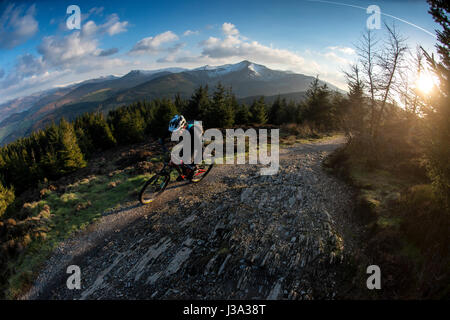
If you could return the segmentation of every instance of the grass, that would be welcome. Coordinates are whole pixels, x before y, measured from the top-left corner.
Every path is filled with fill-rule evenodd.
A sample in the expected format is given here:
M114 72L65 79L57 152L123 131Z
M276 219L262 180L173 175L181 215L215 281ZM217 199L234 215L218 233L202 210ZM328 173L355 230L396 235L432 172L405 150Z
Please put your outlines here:
M306 137L299 135L280 134L280 147L288 147L298 143L303 144L307 144L321 142L325 142L334 139L338 137L342 137L342 134L338 133L327 133L323 134L319 134L311 137Z
M1 141L5 138L12 133L19 131L21 132L25 132L33 123L34 122L30 120L27 120L23 121L15 121L5 126L0 128L0 141Z
M34 238L28 245L24 253L15 261L9 261L9 267L14 268L15 273L9 280L8 298L17 298L30 285L38 270L60 242L70 237L76 232L83 230L89 225L100 218L103 212L109 210L126 201L135 200L142 185L150 176L149 174L135 175L130 175L124 172L120 172L110 177L106 174L83 179L67 187L63 195L56 192L47 192L43 199L34 203L29 206L34 217L46 206L50 207L51 215L47 227L40 230L33 230L33 232L40 232L41 236Z
M365 211L366 215L369 216L370 220L374 219L379 226L383 227L394 226L398 227L399 218L392 218L390 215L393 203L398 202L401 194L413 181L406 176L402 176L395 174L384 168L368 168L364 159L357 156L351 155L344 165L345 169L345 179L359 190L357 198L358 205L360 206L361 211Z
M402 221L402 218L398 217L394 217L380 216L377 220L377 225L381 228L398 228L400 225Z
M389 280L385 280L384 291L378 298L386 299L390 298L433 297L442 295L442 284L445 280L440 281L432 274L441 274L443 279L449 275L445 268L446 259L445 239L447 232L448 221L445 222L445 215L438 207L431 183L427 180L426 175L421 174L422 167L418 166L408 170L403 170L395 165L400 161L408 160L407 155L395 161L382 159L375 163L371 157L350 145L347 145L328 157L324 165L355 187L356 191L356 208L354 212L355 216L365 231L365 238L361 241L368 244L364 247L364 257L359 259L357 264L363 264L375 261L383 269L389 270ZM360 294L366 298L375 298L367 292L362 291L354 294ZM361 278L351 281L364 281L364 273Z
M89 93L82 98L81 101L91 102L92 101L102 101L106 99L110 96L112 90L110 89L112 88L103 88L105 89L101 89L94 92Z

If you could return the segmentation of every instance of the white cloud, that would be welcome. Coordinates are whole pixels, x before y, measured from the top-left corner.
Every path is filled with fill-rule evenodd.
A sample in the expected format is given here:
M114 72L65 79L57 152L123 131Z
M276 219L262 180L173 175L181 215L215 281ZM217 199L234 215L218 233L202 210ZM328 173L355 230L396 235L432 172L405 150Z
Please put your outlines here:
M94 21L90 20L91 21L87 21L82 27L82 31L84 35L88 36L92 36L96 34L98 30L98 26L96 25Z
M264 45L256 41L251 41L241 35L235 25L225 22L221 27L225 38L210 37L199 44L202 49L202 53L196 60L203 61L208 59L217 60L228 58L235 58L246 59L263 63L275 64L280 66L287 65L299 67L304 66L305 62L303 57L288 50L275 48ZM196 57L180 57L177 61L194 61Z
M76 64L83 63L82 60L90 56L96 55L98 43L96 39L89 37L78 31L76 31L62 38L54 36L49 36L44 38L38 48L38 51L42 56L44 60L49 67L76 67Z
M165 57L157 59L157 62L161 63L174 62L176 61L176 58L177 56L182 50L185 46L187 44L183 43L178 43L173 46L167 49L168 55Z
M141 40L136 43L131 50L130 53L137 54L155 54L159 53L164 50L162 47L165 43L173 42L179 39L178 36L171 31L167 31L157 35L153 37L148 37Z
M88 21L83 25L81 30L73 31L64 36L57 35L44 37L36 49L39 55L25 54L17 58L14 66L4 78L0 80L0 94L4 97L10 97L19 92L26 91L32 88L37 88L48 82L54 82L63 76L70 76L74 79L77 74L92 73L94 69L98 74L102 70L115 69L125 65L128 63L118 58L112 59L110 56L118 52L118 48L103 49L99 47L99 38L105 35L111 35L126 31L127 21L121 22L115 13L107 17L103 24L97 25L92 21Z
M186 30L183 34L183 36L198 35L199 33L199 31Z
M272 45L268 46L257 41L253 41L241 35L237 27L233 23L225 22L222 26L223 37L210 37L205 40L200 42L199 45L202 51L200 55L186 54L177 58L176 62L187 64L202 63L212 64L229 63L237 62L245 59L258 63L264 64L271 68L282 69L312 75L320 75L321 79L332 82L342 88L345 88L345 82L338 68L351 62L348 58L340 56L338 53L349 55L353 54L353 49L340 46L325 48L324 52L312 52L307 50L303 54L285 49L277 48Z
M356 53L354 49L349 47L331 46L327 48L333 51L338 51L345 54L350 55L354 55Z
M107 22L99 27L106 32L111 36L117 34L127 31L126 26L127 28L128 22L129 21L125 21L121 22L117 14L113 14L108 17L108 18Z
M338 55L334 52L327 52L323 54L321 54L325 57L329 59L334 61L339 64L342 65L350 64L351 62L351 61Z
M41 58L37 58L30 54L25 54L18 57L14 66L13 71L8 74L5 79L0 82L0 88L7 88L12 85L16 84L23 80L24 78L31 77L37 74L41 74L45 71L44 64Z
M3 13L0 17L0 48L11 49L18 46L26 41L34 35L38 30L38 23L34 18L36 10L35 9L35 5L31 5L25 12L23 5L16 8L14 4L9 4Z
M225 35L230 36L234 36L239 34L239 32L235 26L235 25L231 23L225 22L222 26L222 31L223 31Z
M126 27L128 26L128 21L123 21L121 22L117 14L111 14L107 19L105 23L97 26L95 22L91 20L86 22L82 27L83 35L88 36L92 36L96 34L102 35L106 33L111 36L127 31Z
M129 52L131 56L124 60L111 58L118 52L117 48L100 48L99 43L102 36L110 36L127 30L128 22L119 20L118 16L114 14L106 17L102 24L97 24L91 20L84 23L81 30L68 33L64 36L50 36L43 39L38 47L38 55L24 55L18 58L15 66L1 77L0 69L0 97L5 98L23 94L41 87L71 82L77 79L81 80L101 74L126 73L131 67L145 69L162 67L158 64L168 63L172 66L197 67L201 64L209 64L214 65L239 62L245 59L268 66L269 68L287 70L310 75L319 74L321 79L345 89L345 82L339 68L344 66L354 58L353 49L337 45L316 51L310 50L299 52L264 44L244 37L233 23L226 22L221 25L222 36L209 37L198 43L200 47L190 52L185 43L178 43L179 37L171 31L144 38L137 42ZM182 35L186 36L199 33L198 31L186 30Z
M104 10L104 7L94 7L89 10L89 14L102 15Z

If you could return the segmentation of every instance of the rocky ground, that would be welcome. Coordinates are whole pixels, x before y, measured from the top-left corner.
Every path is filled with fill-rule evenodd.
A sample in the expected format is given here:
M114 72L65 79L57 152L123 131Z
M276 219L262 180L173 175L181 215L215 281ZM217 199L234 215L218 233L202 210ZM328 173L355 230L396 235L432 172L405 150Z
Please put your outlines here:
M340 137L309 144L297 144L280 150L280 171L274 176L261 176L257 165L217 165L200 184L174 183L151 205L141 206L136 203L125 204L121 210L109 213L83 233L61 245L55 252L30 291L24 298L29 299L279 299L333 299L338 293L339 267L353 249L356 228L350 220L353 191L336 178L326 173L321 166L321 161L344 141ZM66 286L66 267L72 263L81 267L82 290L68 290Z

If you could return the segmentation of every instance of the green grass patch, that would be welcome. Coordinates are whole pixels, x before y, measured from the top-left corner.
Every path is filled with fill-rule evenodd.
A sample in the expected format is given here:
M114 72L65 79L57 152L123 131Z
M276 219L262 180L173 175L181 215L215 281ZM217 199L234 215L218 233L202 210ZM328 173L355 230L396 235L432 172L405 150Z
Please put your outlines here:
M419 248L410 242L405 240L402 241L402 246L400 252L400 254L412 260L417 265L421 265L423 262L423 257Z
M47 193L45 198L29 205L35 216L47 204L50 208L50 222L45 230L33 230L33 232L42 232L42 236L32 240L23 253L14 261L9 261L9 267L15 270L14 274L9 280L8 298L17 298L30 284L39 269L59 243L68 238L76 232L84 229L89 225L100 218L103 212L113 209L123 202L137 199L137 195L141 187L152 174L130 175L122 172L111 177L106 175L98 176L88 179L83 179L69 186L64 194L53 192Z
M291 146L295 144L308 144L328 141L344 136L341 134L337 133L335 134L320 134L310 137L304 137L300 135L294 135L280 134L280 147L287 147Z
M402 161L412 161L416 155L406 153L402 157L392 158L385 156L389 149L398 147L393 144L377 151L378 157L373 156L364 145L359 145L354 142L339 149L328 157L324 165L357 189L356 198L355 213L368 239L363 240L371 245L362 250L368 261L375 259L379 265L390 265L393 279L386 287L382 297L411 297L410 288L405 287L406 281L413 286L427 288L412 294L418 297L433 297L448 293L448 286L443 285L448 277L448 220L443 209L437 205L438 202L432 185L426 176L422 177L414 173L419 172L421 167L417 166L412 168L398 165ZM435 274L443 275L440 281ZM435 272L428 274L428 270Z
M377 220L377 225L381 228L399 228L402 221L403 220L399 217L395 217L380 216Z

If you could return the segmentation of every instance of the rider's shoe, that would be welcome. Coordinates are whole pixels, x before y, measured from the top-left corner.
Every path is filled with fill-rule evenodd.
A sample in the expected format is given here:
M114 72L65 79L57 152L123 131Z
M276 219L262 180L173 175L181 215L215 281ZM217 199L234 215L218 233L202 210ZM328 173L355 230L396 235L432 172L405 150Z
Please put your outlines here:
M193 164L191 164L186 166L189 168L189 173L187 174L187 178L191 180L198 171L197 165Z

